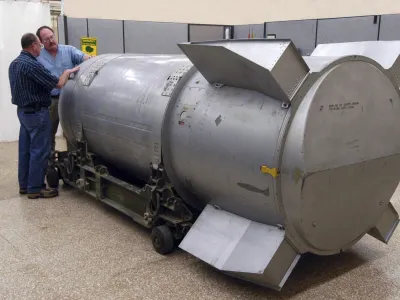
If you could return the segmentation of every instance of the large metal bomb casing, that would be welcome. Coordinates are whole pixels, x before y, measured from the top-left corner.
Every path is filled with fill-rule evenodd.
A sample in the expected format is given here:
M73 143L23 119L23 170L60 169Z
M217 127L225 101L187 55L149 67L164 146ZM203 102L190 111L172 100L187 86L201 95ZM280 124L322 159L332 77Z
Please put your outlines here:
M179 247L230 275L280 289L302 253L310 252L322 255L337 253L351 246L367 233L387 242L398 222L398 215L389 202L400 180L400 141L394 138L400 124L400 96L392 77L376 60L363 56L338 57L334 55L302 58L290 41L249 40L181 44L181 49L188 56L104 55L85 62L76 77L67 84L60 99L60 119L68 140L85 139L93 152L136 177L146 179L150 175L149 164L163 164L172 183L185 202L203 211Z

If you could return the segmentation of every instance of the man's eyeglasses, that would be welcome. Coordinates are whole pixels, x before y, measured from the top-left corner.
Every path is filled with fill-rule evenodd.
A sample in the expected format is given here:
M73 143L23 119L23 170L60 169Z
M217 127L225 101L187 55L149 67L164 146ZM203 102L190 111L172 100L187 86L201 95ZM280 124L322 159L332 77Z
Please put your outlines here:
M47 43L51 40L55 40L55 35L53 35L45 39L43 39L43 43Z

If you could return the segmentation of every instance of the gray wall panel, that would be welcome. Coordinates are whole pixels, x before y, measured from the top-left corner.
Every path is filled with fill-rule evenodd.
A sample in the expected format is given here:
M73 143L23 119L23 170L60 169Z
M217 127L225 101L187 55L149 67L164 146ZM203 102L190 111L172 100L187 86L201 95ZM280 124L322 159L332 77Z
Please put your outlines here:
M114 20L88 19L89 33L89 37L97 37L97 55L111 53L124 53L123 44L123 21Z
M79 50L81 47L81 37L86 37L87 35L87 20L82 18L67 18L67 19L68 41L69 45L76 46Z
M177 44L183 42L187 42L188 32L188 24L170 23L144 22L136 21L125 21L125 52L128 53L157 54L180 54L182 53Z
M400 40L400 14L395 14L397 15L385 15L381 16L380 34L379 39L380 40Z
M275 33L277 39L291 39L295 45L300 51L302 55L310 55L315 48L315 44L317 29L317 20L300 20L296 21L292 21L272 22L266 24L266 35L274 35Z
M368 16L364 17L353 17L349 18L329 19L323 19L318 21L317 42L319 44L324 43L347 42L364 41L377 40L378 34L379 22L374 23L374 16Z
M254 34L254 38L264 38L264 24L252 24L248 25L240 25L234 26L234 39L247 39L250 32L250 36L253 32Z
M61 44L65 44L65 33L64 22L64 18L63 16L59 16L58 18L58 22L57 26L58 30L58 42Z
M190 25L189 28L190 32L189 36L190 38L190 42L197 42L215 40L220 40L224 39L224 26L202 25Z

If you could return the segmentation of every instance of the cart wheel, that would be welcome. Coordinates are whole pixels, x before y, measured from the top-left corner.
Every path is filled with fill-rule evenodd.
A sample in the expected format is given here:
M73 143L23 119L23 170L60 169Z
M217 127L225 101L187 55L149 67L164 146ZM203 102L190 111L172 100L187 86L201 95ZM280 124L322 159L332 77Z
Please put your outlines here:
M46 173L46 179L48 184L50 188L58 188L59 184L59 174L56 168L48 166Z
M164 225L153 228L151 235L152 243L154 248L158 253L163 255L172 252L172 251L174 247L174 239L172 233L170 229L167 225Z

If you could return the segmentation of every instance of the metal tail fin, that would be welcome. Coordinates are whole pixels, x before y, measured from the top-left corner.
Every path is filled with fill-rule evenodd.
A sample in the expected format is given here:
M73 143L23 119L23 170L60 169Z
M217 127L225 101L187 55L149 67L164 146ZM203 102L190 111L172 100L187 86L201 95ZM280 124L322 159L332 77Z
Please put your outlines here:
M307 65L291 41L273 40L237 40L233 41L222 41L198 43L184 43L178 45L208 82L213 84L216 83L239 88L254 90L286 103L290 101L296 89L306 76L309 70Z
M293 247L289 244L285 238L285 231L275 227L251 221L220 209L217 209L208 204L179 246L181 248L221 271L226 273L231 276L236 277L271 288L278 290L282 288L298 261L300 256Z

